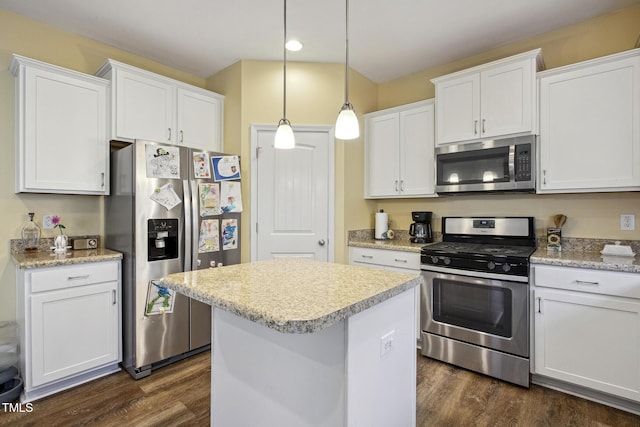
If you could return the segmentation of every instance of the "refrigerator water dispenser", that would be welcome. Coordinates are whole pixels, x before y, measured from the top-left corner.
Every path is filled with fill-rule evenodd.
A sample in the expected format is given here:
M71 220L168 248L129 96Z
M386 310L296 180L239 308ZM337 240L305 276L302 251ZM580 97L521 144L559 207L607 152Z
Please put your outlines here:
M148 261L172 259L178 258L178 219L148 219L148 232L147 245Z

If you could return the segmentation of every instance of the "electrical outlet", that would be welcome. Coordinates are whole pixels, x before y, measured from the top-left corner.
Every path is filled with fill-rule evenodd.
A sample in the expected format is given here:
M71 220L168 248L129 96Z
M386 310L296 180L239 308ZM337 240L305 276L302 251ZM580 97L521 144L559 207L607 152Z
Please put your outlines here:
M42 220L43 224L43 229L53 229L54 227L53 220L52 222L53 218L54 217L58 215L51 214L47 215L44 215Z
M620 217L620 229L624 231L631 231L635 230L635 215L633 214L621 214Z
M393 330L383 336L379 338L380 350L380 358L382 358L389 354L393 350L394 346L394 337L395 331Z

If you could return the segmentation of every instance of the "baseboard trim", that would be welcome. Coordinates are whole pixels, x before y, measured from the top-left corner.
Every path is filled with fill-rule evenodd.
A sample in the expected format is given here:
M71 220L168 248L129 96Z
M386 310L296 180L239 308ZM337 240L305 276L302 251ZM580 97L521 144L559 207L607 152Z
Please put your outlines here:
M559 391L582 398L635 414L640 416L640 403L606 393L547 377L535 374L531 374L531 383Z

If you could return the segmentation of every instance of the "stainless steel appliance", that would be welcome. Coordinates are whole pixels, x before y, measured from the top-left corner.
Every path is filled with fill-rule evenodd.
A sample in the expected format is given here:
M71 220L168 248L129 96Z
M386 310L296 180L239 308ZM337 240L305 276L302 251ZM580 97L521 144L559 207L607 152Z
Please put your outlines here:
M410 236L410 241L414 243L429 243L433 241L432 234L432 229L431 225L432 217L432 212L424 212L418 211L416 212L412 212L412 218L414 222L410 226L409 232Z
M215 182L214 159L228 158L223 154L139 140L127 147L112 151L111 159L111 195L105 199L105 247L123 252L123 367L136 379L149 375L152 370L200 351L210 348L211 328L211 307L163 288L155 281L169 274L236 263L240 263L240 246L238 241L240 226L240 215L225 204L227 213L220 214L222 182ZM232 165L222 178L239 176L236 165Z
M436 160L436 192L440 194L470 192L501 191L510 191L531 192L535 191L535 166L536 140L535 136L518 137L454 145L445 145L437 147L435 152Z
M424 246L421 251L421 268L424 279L421 296L421 328L422 354L443 361L527 387L529 386L529 258L536 248L534 217L443 217L442 222L443 242Z

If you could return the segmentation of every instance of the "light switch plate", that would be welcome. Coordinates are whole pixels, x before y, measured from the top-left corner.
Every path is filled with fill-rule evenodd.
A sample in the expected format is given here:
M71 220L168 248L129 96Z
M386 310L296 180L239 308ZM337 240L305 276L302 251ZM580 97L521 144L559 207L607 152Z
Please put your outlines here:
M620 229L624 231L631 231L635 230L635 215L633 214L621 214L620 217Z
M42 221L43 225L43 229L53 229L54 227L54 225L52 219L57 215L51 214L47 215L44 215Z

